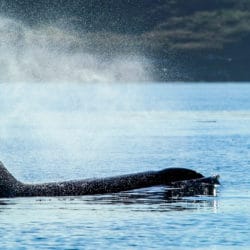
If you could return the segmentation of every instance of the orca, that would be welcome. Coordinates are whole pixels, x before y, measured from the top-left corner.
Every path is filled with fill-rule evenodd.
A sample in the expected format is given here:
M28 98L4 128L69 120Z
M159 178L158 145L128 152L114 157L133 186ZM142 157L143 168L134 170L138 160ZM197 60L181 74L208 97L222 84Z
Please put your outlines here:
M26 184L17 180L5 167L1 161L0 164L0 198L21 197L55 196L72 196L89 195L113 193L154 186L179 186L188 184L205 182L211 184L218 184L218 178L213 177L206 178L201 174L193 170L184 168L169 168L159 171L151 171L111 177L93 179L75 180L60 182L55 182L36 184Z

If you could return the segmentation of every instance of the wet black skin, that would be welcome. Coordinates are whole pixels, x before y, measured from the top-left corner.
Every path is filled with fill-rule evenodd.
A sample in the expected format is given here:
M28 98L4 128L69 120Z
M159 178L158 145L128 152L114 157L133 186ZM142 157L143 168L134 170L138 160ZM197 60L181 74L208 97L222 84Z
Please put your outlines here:
M99 194L112 193L147 187L154 186L164 185L168 186L175 182L187 180L199 179L204 177L203 175L192 170L183 168L169 168L159 171L151 171L105 178L91 179L47 183L37 184L26 184L19 181L7 170L0 161L0 197L21 197L44 196L67 196L86 195Z

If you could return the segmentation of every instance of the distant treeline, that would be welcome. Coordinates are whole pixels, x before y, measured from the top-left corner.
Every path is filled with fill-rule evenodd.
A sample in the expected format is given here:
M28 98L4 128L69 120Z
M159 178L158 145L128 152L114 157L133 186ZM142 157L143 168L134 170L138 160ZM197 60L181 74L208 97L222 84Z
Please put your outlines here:
M66 19L82 28L91 31L108 31L126 33L141 33L153 30L158 26L174 17L182 17L194 15L198 12L208 12L233 10L234 11L243 11L250 10L250 0L209 0L205 1L195 0L136 0L111 0L107 1L101 0L38 0L0 0L1 12L21 19L31 24L35 24L47 21L55 21L59 19Z
M2 14L22 21L32 26L44 24L57 24L62 23L79 32L86 33L93 37L93 47L99 50L103 49L127 51L138 50L153 59L157 67L156 74L163 80L168 80L162 69L167 68L166 61L175 60L178 65L189 71L195 68L196 70L189 79L181 77L185 80L250 80L250 74L245 65L250 63L250 0L209 0L205 1L197 0L113 0L106 1L99 0L0 0L0 9Z

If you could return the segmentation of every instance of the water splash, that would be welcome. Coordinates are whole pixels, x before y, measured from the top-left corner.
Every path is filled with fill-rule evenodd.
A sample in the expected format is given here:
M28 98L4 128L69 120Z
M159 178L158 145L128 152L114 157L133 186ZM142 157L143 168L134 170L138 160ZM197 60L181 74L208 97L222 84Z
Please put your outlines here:
M61 26L41 25L38 27L30 27L16 20L0 16L0 82L82 82L86 83L95 82L107 82L148 81L151 79L150 68L150 63L143 57L135 53L128 55L124 55L114 52L114 54L109 52L109 56L89 50L89 44L92 42L89 36L80 35Z

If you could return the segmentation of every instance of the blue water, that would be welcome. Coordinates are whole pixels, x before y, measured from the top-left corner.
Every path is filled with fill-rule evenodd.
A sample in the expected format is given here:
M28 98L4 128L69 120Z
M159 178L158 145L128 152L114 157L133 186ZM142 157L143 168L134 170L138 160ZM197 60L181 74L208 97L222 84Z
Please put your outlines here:
M249 210L250 204L249 183L250 149L250 84L104 84L83 85L79 84L16 84L0 84L0 159L15 177L25 182L40 182L75 179L90 177L107 176L173 167L185 167L194 169L207 176L218 173L221 177L221 184L215 197L189 197L178 200L167 200L161 188L152 188L118 194L77 197L0 199L0 249L248 249L250 245L250 217Z

